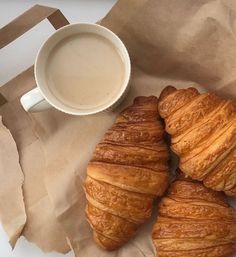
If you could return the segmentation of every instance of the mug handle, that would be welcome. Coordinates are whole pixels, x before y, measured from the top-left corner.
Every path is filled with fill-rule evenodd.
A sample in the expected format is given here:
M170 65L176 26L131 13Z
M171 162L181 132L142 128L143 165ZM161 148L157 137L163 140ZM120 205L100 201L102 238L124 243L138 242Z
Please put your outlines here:
M37 112L47 110L51 108L52 106L46 101L39 88L37 87L36 87L22 96L20 100L21 104L26 112Z

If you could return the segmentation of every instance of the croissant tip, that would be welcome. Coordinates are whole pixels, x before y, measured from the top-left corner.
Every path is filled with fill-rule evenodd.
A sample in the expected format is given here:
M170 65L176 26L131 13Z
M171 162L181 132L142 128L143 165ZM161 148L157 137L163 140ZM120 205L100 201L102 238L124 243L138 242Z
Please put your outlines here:
M94 240L98 246L102 249L106 251L111 251L109 252L117 250L121 245L118 241L118 243L114 241L112 242L115 244L113 244L110 242L104 243L106 242L101 242L104 241L100 239L100 236L102 237L103 236L98 234L96 231L93 231L93 236ZM110 240L107 237L108 241Z
M158 98L156 96L150 95L152 96L139 96L134 99L134 104L144 103L149 102L147 103L154 102L156 103L158 100Z
M170 94L177 90L176 88L171 85L169 85L165 87L161 92L160 97L159 95L159 100L162 100L163 99Z

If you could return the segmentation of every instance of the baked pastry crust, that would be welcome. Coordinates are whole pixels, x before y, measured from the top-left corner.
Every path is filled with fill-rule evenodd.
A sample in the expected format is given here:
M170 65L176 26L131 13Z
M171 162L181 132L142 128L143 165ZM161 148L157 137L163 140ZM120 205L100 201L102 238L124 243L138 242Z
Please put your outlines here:
M168 85L161 94L158 108L161 116L165 119L166 130L171 136L171 148L180 158L180 168L184 173L197 180L203 181L204 185L218 191L223 191L227 194L236 197L236 102L224 99L212 93L207 93L201 94L194 88L190 88L178 90Z
M113 126L107 131L103 139L97 146L92 158L87 167L87 176L84 187L88 203L86 209L87 218L93 230L94 239L98 245L107 250L113 250L118 248L131 238L135 233L140 224L149 218L151 214L153 201L157 196L162 196L168 185L169 175L167 162L168 162L169 155L167 147L163 140L164 135L164 131L158 115L158 101L156 97L153 96L149 97L139 97L134 100L134 104L121 112Z
M152 237L159 257L226 257L235 256L236 250L236 213L235 209L228 205L225 200L222 192L217 192L205 187L202 183L181 177L172 184L167 196L162 199L159 209L159 215L153 229Z

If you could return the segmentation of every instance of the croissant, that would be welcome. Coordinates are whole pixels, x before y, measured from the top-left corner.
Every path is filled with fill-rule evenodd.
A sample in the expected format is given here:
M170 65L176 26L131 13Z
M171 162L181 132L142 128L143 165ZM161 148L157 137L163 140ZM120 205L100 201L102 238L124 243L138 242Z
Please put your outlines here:
M236 197L236 102L224 99L212 93L207 93L201 94L194 88L190 88L177 90L173 87L169 86L162 91L158 107L160 115L165 119L166 130L171 136L171 148L180 158L180 168L184 173L197 180L203 181L204 185L217 191L223 191L227 194Z
M86 215L89 223L93 230L94 241L101 247L107 250L113 250L119 248L134 235L139 225L149 218L151 214L153 200L158 196L161 196L168 186L169 173L167 164L169 155L167 147L163 140L164 130L158 116L158 101L156 97L152 96L148 97L139 97L134 100L134 104L120 113L115 123L106 133L102 141L97 145L92 158L87 167L87 177L85 183L85 192L87 200Z
M233 257L236 252L236 211L226 203L223 192L214 191L206 187L200 182L181 177L172 184L168 195L162 199L159 209L159 216L153 228L152 238L159 257Z

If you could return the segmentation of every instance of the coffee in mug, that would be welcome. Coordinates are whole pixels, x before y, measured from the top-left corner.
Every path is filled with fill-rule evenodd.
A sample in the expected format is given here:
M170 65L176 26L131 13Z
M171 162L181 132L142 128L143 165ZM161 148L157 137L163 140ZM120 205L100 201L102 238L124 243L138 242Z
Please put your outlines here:
M60 101L76 109L91 110L105 106L115 97L119 94L124 80L125 70L124 61L118 50L109 40L97 34L84 32L77 35L73 35L60 41L51 52L46 63L46 78L49 88L54 96Z
M77 115L84 115L96 113L110 108L121 101L128 89L130 73L130 61L128 53L122 41L111 31L97 24L80 23L63 27L57 31L43 44L38 53L35 64L35 76L37 87L29 92L22 96L21 101L22 105L26 111L42 111L52 106L66 113Z

